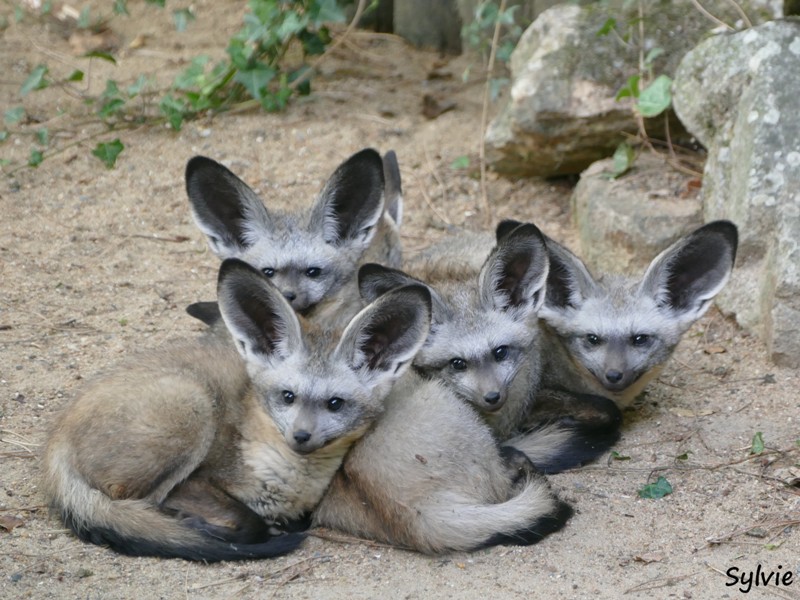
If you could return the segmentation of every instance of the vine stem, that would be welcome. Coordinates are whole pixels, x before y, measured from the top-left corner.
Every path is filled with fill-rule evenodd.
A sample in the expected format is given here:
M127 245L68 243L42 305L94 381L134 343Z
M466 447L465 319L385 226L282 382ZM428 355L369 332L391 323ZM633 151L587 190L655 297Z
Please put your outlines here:
M484 221L487 226L491 224L492 219L491 208L488 199L486 184L486 171L485 138L487 126L491 84L499 38L501 26L500 20L500 16L505 12L507 0L501 0L493 34L489 59L487 67L487 80L484 89L482 112L481 116L479 153L481 193L482 211L484 215Z

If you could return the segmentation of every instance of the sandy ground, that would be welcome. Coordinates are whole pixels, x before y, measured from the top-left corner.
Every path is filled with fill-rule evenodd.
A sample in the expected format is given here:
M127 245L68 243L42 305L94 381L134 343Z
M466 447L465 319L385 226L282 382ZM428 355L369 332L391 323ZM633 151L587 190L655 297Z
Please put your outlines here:
M580 470L551 477L554 489L577 509L567 528L533 547L500 547L471 554L429 557L317 531L297 553L273 561L212 565L124 557L77 541L48 512L38 488L38 455L48 425L88 379L132 350L153 347L168 339L196 335L202 328L183 312L187 303L212 298L217 262L191 221L182 180L186 160L200 153L224 162L259 191L268 205L308 204L336 164L364 146L398 151L406 196L404 243L409 255L451 231L484 227L476 176L482 89L480 82L461 84L467 60L444 61L434 54L413 51L396 38L359 33L324 63L313 94L281 114L242 112L187 124L181 132L149 128L112 133L99 139L121 138L126 147L115 169L107 170L89 152L97 140L65 148L91 131L79 101L54 88L25 98L28 115L41 122L14 128L30 132L46 125L61 151L35 169L21 169L0 180L0 590L1 598L371 598L663 598L736 598L742 594L726 570L792 572L792 585L753 591L754 597L800 598L800 490L782 484L800 460L798 373L768 365L761 344L716 312L707 316L688 334L668 368L627 417L617 453L628 460L605 460ZM95 63L90 84L100 90L108 76L128 84L143 71L165 83L197 53L219 54L241 18L233 3L196 2L197 19L185 34L175 34L164 12L132 2L133 17L113 22L124 48L137 34L146 34L144 47L122 51L118 66ZM56 27L28 18L17 25L12 19L0 35L1 107L18 106L18 87L32 67L45 60L63 76L82 64ZM558 240L574 245L567 182L509 181L489 175L488 195L494 215L533 221ZM421 114L422 98L427 92L457 103L455 109L429 121ZM33 136L15 135L0 146L0 157L25 162ZM672 483L675 493L660 500L640 499L636 491L660 474ZM751 458L751 438L762 431L767 451ZM471 169L453 169L452 162L463 154L471 157ZM434 70L450 77L428 79Z

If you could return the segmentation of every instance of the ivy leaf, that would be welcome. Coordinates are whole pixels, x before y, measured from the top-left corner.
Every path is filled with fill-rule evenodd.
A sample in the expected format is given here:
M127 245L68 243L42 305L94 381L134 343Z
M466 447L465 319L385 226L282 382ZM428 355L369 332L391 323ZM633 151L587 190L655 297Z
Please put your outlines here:
M34 68L20 89L20 95L24 97L25 96L32 91L46 88L48 84L46 77L49 71L48 66L41 64Z
M136 81L127 88L127 93L130 98L133 98L137 96L147 84L148 80L146 76L142 74L138 77Z
M631 167L635 158L635 153L632 147L627 142L622 142L617 146L612 159L612 170L610 174L610 179L616 179L628 171Z
M174 10L172 14L176 32L184 32L190 22L195 20L195 15L189 7L184 9Z
M238 71L234 77L234 81L243 85L251 97L263 103L267 84L275 78L276 70L264 64L258 63L252 68L245 71Z
M114 168L118 156L124 149L123 143L118 138L110 142L104 143L98 143L96 147L92 150L92 154L103 162L108 169Z
M750 454L757 455L763 453L765 449L762 432L758 431L760 432L756 432L752 439Z
M659 499L673 492L673 488L666 478L659 476L656 482L643 486L638 492L639 497L647 499Z
M14 125L21 121L25 114L25 109L22 105L14 108L7 109L4 114L4 122L8 125Z
M613 460L622 461L626 461L631 459L631 457L626 455L622 455L620 454L616 451L612 451L611 453L611 457Z
M83 81L84 77L84 73L82 70L76 69L70 75L67 79L67 81L74 82L79 82Z
M115 65L117 64L116 59L110 54L106 52L98 51L92 51L81 55L85 58L97 58L111 63Z
M470 160L468 156L463 155L456 158L450 165L451 169L456 170L462 170L468 168L470 164Z
M639 83L641 76L637 74L628 78L626 85L622 87L614 99L618 101L626 97L638 98L640 94L639 89Z
M158 6L162 8L165 6L165 0L145 0L147 4L150 4Z
M131 16L127 8L127 0L114 0L113 11L116 14L120 15L124 15Z
M159 108L161 112L167 119L170 125L175 131L179 131L188 112L186 105L181 100L169 95L164 96L159 104Z
M32 149L28 161L28 165L35 168L39 166L43 162L44 158L43 154L40 150Z
M669 107L671 103L671 89L672 79L665 75L660 75L646 88L640 92L637 105L637 108L642 116L648 118L657 116Z
M49 137L49 133L47 128L41 128L36 131L36 137L38 144L45 147L48 145Z
M617 23L615 18L611 17L608 18L597 32L596 35L598 37L602 37L607 35L616 28Z

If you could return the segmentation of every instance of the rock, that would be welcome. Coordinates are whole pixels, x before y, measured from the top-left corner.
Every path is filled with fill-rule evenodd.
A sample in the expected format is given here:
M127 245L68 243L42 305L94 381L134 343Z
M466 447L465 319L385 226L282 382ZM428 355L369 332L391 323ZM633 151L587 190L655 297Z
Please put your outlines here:
M772 360L778 364L800 367L800 148L797 143L800 138L800 82L796 75L800 52L800 19L770 22L739 33L716 36L705 41L685 56L677 72L673 89L675 109L687 128L707 147L709 154L705 168L703 194L706 219L728 218L739 226L740 246L732 281L718 298L718 303L725 312L734 313L741 325L756 332L765 340Z
M638 3L625 0L612 0L581 7L571 4L558 5L541 13L523 35L511 58L512 81L508 101L491 124L486 136L487 158L495 171L514 176L548 176L579 173L595 161L611 155L625 132L634 133L637 127L629 101L616 101L616 95L631 76L639 72L640 45L648 52L657 47L664 51L653 63L653 74L673 75L681 57L715 26L697 10L690 0L642 0L644 36L643 44L638 43ZM725 0L703 2L707 10L722 19L734 23L738 17L734 3ZM618 34L597 35L610 16L615 18L619 31L633 30L632 42L626 44ZM663 117L647 121L648 133L663 138ZM673 140L681 134L680 124L675 119L670 124ZM757 21L771 15L762 11L751 11ZM749 10L752 3L741 3Z
M407 40L415 46L433 49L444 53L457 54L461 52L461 29L462 25L456 5L456 0L437 0L433 3L429 0L394 0L394 32Z
M644 153L637 158L632 170L614 181L609 178L613 162L610 158L596 162L583 172L572 196L573 211L579 234L582 258L595 276L604 273L618 273L641 275L654 257L675 240L703 224L702 205L697 188L692 183L692 178L669 167L663 158Z

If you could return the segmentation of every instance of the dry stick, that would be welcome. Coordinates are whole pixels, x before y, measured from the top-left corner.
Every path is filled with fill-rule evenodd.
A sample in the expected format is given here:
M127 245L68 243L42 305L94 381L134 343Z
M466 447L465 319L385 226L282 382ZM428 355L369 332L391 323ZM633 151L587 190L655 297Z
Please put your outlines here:
M485 135L487 127L489 99L490 99L491 77L493 72L501 25L499 17L505 12L506 4L506 0L501 0L493 34L489 60L487 67L487 80L484 89L484 93L480 128L479 133L480 137L479 154L482 209L485 225L490 226L492 220L491 209L489 204L486 185Z
M740 5L736 0L728 0L728 3L732 5L736 11L737 11L744 22L747 28L751 28L753 25L752 23L743 9Z
M692 4L705 16L718 25L726 28L729 30L734 30L734 27L731 26L718 18L712 14L700 4L699 0L691 0Z
M657 578L643 582L633 587L628 589L623 592L624 595L634 592L648 591L674 585L677 583L695 575L697 573L690 573L683 575Z
M416 181L422 194L423 198L428 206L435 215L438 218L449 227L453 225L448 218L436 208L427 192L425 187L419 176L415 172L414 176Z

